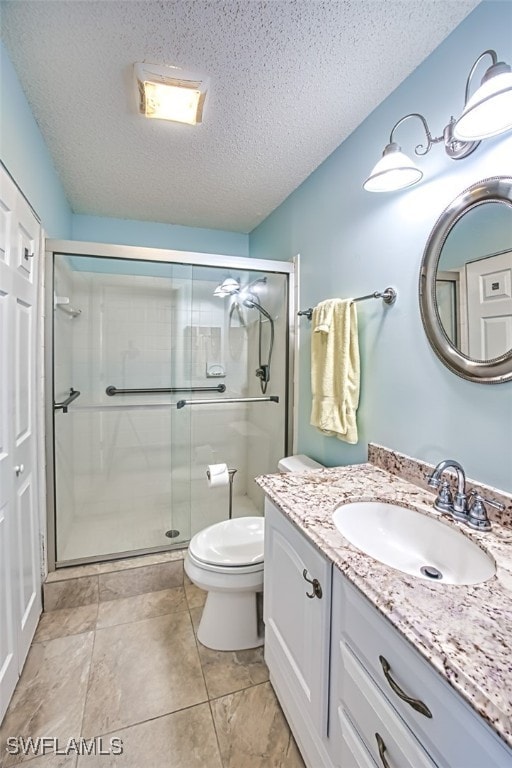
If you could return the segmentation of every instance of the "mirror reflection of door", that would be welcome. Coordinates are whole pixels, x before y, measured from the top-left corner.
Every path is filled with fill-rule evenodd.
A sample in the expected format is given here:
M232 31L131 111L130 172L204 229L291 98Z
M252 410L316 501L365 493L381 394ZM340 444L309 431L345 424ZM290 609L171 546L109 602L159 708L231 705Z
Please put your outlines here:
M512 348L512 250L466 264L466 284L467 292L469 356L477 360L489 360L499 356Z
M473 206L458 219L450 231L441 251L436 278L436 295L438 315L444 331L453 346L469 358L480 361L488 361L503 355L512 349L512 206L498 201L490 201Z

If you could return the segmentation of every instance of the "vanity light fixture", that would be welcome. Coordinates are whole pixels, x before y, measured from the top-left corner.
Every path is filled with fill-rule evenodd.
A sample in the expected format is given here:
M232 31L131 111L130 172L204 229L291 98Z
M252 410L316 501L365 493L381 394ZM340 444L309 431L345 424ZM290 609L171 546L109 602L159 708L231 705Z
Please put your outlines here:
M452 116L441 137L432 137L426 119L420 113L411 113L401 118L392 128L389 142L383 151L383 155L363 184L364 189L374 192L393 191L408 187L421 180L423 173L413 161L401 151L400 147L394 140L394 132L402 123L410 118L417 118L422 122L427 140L426 146L420 144L415 147L415 154L419 156L427 154L434 144L443 142L446 152L450 158L457 160L469 156L477 147L481 139L489 138L512 129L512 69L508 64L498 61L496 51L489 49L480 55L471 68L466 84L464 109L460 118L456 121ZM479 63L487 54L491 57L492 63L483 76L480 86L469 99L470 82Z
M214 289L213 295L219 297L223 297L234 294L239 293L241 288L239 280L234 278L228 277Z
M149 118L155 118L194 125L202 122L203 111L208 85L208 81L186 72L178 67L136 63L134 68L139 94L139 112Z

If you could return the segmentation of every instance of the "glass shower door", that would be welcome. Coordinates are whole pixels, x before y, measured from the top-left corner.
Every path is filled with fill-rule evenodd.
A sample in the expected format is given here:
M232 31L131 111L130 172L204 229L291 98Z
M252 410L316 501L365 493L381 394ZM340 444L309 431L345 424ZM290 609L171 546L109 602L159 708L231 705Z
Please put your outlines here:
M253 479L258 474L275 471L286 450L288 329L286 274L239 269L232 273L223 268L130 259L54 254L54 401L59 405L54 412L54 450L56 513L56 555L57 565L114 558L184 546L198 530L229 517L229 485L209 489L206 472L210 465L224 463L233 471L232 516L263 515L263 496Z
M208 465L225 464L233 471L232 516L263 515L263 495L254 482L255 475L276 471L278 461L286 452L288 324L287 319L287 280L285 275L243 270L229 270L194 265L189 289L190 308L178 315L184 321L175 329L180 338L176 340L178 353L173 369L180 370L192 392L182 398L187 404L172 411L172 471L188 477L188 507L189 536L208 526L228 518L230 506L229 485L212 488L208 486L207 473ZM264 366L270 381L263 383L256 373ZM173 503L178 508L177 488L173 489ZM226 281L232 293L219 290ZM270 396L278 398L279 402L269 401Z
M54 398L57 403L65 401L71 389L80 393L66 409L58 408L54 416L56 508L56 553L58 563L114 557L141 551L155 551L189 539L189 526L173 521L173 477L171 443L171 405L175 394L158 391L178 385L180 374L173 367L175 312L175 265L119 259L56 255L54 269L55 304L54 323ZM182 491L187 484L185 463L178 488ZM177 529L181 536L168 538Z

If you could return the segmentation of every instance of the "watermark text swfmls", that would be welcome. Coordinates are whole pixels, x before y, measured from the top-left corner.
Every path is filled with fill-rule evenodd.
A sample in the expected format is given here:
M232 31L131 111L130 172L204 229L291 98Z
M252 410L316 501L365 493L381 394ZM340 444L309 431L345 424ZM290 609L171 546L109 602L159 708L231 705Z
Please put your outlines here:
M35 737L26 737L21 736L7 738L6 752L11 755L40 756L48 754L89 756L94 755L123 755L123 743L120 738L114 737L107 739L103 737L97 737L92 739L76 738L63 739L56 737L41 736Z

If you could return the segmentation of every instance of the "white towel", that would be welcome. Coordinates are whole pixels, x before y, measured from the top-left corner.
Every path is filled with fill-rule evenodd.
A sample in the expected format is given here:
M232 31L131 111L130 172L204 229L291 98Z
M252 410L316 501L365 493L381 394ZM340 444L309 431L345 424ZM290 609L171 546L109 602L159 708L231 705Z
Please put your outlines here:
M313 331L311 343L311 365L312 407L310 423L323 433L353 444L358 442L356 414L359 401L360 379L360 369L356 307L352 299L332 299L320 303L313 311Z

